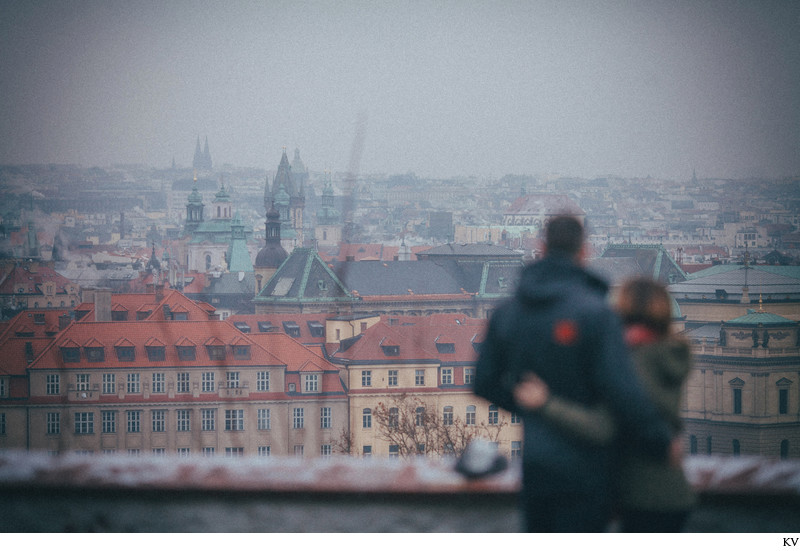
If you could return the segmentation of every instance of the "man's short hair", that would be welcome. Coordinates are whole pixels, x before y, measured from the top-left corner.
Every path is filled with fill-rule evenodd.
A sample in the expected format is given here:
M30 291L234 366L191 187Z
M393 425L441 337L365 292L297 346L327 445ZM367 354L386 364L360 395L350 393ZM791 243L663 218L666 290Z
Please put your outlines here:
M559 215L549 220L546 227L545 239L548 253L559 253L572 256L577 255L583 246L584 234L584 230L583 226L579 220L573 216L565 215Z

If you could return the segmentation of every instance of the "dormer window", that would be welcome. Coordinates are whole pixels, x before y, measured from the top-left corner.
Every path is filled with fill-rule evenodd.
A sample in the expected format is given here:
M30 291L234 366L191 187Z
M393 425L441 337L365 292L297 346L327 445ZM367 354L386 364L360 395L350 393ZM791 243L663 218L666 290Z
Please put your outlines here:
M385 356L399 356L399 345L382 345L381 348Z
M283 322L283 326L286 333L288 335L295 338L299 338L301 336L300 331L300 326L295 322L288 321L290 322Z
M45 324L46 320L45 319L45 314L43 313L35 313L34 312L33 317L34 324L41 325Z
M178 346L176 347L179 359L185 361L191 361L196 359L196 350L194 346Z
M322 323L315 321L309 321L307 323L311 336L316 337L324 337L325 332L324 331L324 327Z
M245 333L250 333L251 330L249 325L247 323L243 322L234 322L234 326L242 332Z
M437 351L440 353L445 353L450 354L455 353L455 343L443 343L437 342L436 345Z
M86 357L89 362L101 362L105 360L104 353L104 348L100 347L86 347Z
M118 361L135 361L135 348L132 346L117 346L115 348Z
M234 358L241 360L246 359L250 359L251 355L250 345L234 345L233 348Z
M153 346L146 346L146 349L149 361L165 361L165 346L151 345Z
M208 345L206 346L209 358L210 359L216 361L220 361L225 359L225 347L220 345Z
M273 332L275 331L275 327L268 321L260 321L256 324L258 325L259 332Z
M74 363L80 361L80 349L77 347L70 346L68 347L61 347L62 355L62 360L66 363Z
M319 392L319 374L305 374L304 377L304 392L309 393L314 393Z

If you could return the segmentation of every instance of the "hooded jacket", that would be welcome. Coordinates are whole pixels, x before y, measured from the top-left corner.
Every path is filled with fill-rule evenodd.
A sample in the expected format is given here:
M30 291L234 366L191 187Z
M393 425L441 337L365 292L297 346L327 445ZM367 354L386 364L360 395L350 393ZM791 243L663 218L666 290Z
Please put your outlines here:
M537 489L544 492L569 490L590 492L610 490L613 462L610 447L590 444L556 427L537 413L521 410L513 401L513 388L526 372L535 372L550 388L552 393L588 406L604 402L610 405L620 432L646 453L664 458L671 439L670 429L647 398L634 373L619 319L606 302L608 286L600 279L578 265L570 258L552 254L524 268L515 296L497 309L493 314L480 352L476 370L475 393L507 410L518 413L523 417L525 437L523 459L525 479L535 478Z

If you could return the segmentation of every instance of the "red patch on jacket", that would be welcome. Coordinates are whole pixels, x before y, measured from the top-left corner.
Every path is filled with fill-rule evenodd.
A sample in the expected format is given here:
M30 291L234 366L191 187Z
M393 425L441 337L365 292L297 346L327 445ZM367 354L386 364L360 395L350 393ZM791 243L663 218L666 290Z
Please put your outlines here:
M553 338L555 343L562 346L571 346L577 343L579 334L578 327L575 321L571 320L558 320L553 327Z

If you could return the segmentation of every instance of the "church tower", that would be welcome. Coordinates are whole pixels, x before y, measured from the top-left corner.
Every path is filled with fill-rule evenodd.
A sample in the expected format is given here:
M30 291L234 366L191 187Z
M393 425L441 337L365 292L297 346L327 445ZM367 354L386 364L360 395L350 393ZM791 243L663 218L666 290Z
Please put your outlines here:
M290 243L292 248L296 246L302 246L304 241L303 224L303 216L305 203L304 188L304 177L299 183L295 181L293 169L289 163L285 147L270 190L268 179L265 188L265 205L274 203L279 212L284 223L283 232L283 238L285 242ZM297 154L299 160L299 150Z
M257 255L254 267L256 275L256 294L258 294L263 286L267 283L278 268L288 256L286 251L281 244L281 226L280 215L273 204L266 214L266 242L265 246Z
M195 175L195 184L191 193L189 194L186 206L186 212L185 233L192 234L203 221L203 217L204 205L202 201L202 197L197 188Z

